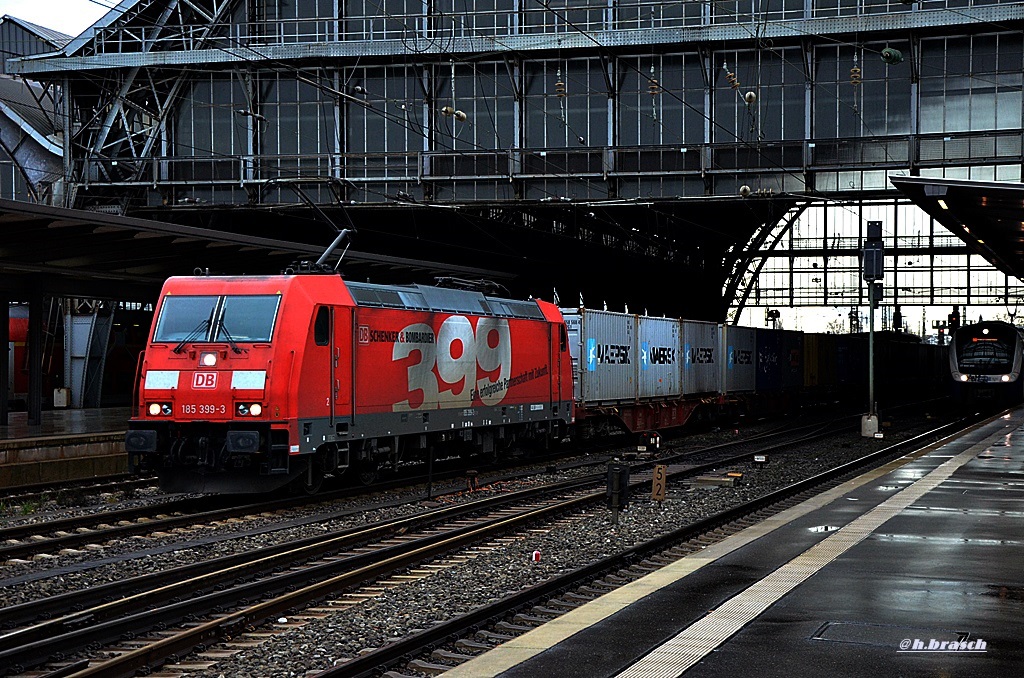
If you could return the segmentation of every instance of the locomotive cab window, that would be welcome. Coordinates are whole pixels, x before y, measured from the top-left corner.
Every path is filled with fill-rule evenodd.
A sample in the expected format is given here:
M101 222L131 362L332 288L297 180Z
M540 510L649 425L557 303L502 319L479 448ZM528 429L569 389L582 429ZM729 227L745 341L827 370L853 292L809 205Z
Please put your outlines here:
M216 341L255 342L270 342L276 318L280 297L276 295L248 295L246 296L227 296L223 298L222 312L217 327Z
M329 309L326 307L320 307L317 312L314 325L314 337L316 345L321 346L328 346L330 337L330 320Z
M280 295L234 295L230 296L171 296L165 297L153 338L153 342L269 342L274 328L280 299Z
M154 342L180 342L190 337L195 341L206 341L209 335L210 326L219 298L215 296L167 296L164 300L154 334Z

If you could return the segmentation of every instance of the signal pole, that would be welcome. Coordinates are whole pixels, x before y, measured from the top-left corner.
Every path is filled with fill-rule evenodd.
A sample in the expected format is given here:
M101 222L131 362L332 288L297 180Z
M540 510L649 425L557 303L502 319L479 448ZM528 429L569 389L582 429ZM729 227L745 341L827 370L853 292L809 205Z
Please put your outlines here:
M868 387L869 411L862 418L861 431L862 437L878 437L879 428L875 402L874 383L874 310L882 298L882 280L884 276L884 255L881 231L882 221L867 221L867 237L862 252L863 279L868 283L869 317Z

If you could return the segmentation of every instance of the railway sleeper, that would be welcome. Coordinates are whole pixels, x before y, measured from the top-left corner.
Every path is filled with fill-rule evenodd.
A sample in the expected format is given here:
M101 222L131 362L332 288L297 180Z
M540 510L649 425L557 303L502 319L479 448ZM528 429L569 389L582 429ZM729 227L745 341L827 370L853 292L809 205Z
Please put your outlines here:
M431 654L431 658L444 661L463 663L472 659L477 655L463 654L440 649L436 649Z
M604 577L604 580L611 583L622 585L635 581L637 577L631 575L628 570L621 570L617 573L613 574L609 574Z
M630 567L636 572L642 573L645 575L662 569L662 566L650 562L646 560L645 561L631 565ZM714 543L713 541L708 543Z
M454 644L457 649L475 652L479 654L493 649L493 645L464 638L456 641Z
M516 624L502 620L496 623L493 628L500 631L504 631L519 634L526 633L534 628L531 626Z
M555 609L543 606L534 606L530 611L539 615L543 615L549 618L556 618L564 614L568 610L564 609Z
M605 591L611 591L620 588L622 584L618 583L611 582L603 580L597 580L592 582L592 586Z
M668 555L657 555L647 558L650 562L659 564L664 565L668 565L675 562L679 559Z
M525 626L535 627L540 626L552 620L551 617L540 617L521 613L514 615L513 622L521 624Z
M500 644L512 640L515 636L504 634L500 634L485 630L477 630L474 635L478 638L494 642L496 644Z
M590 596L592 599L600 597L608 593L610 589L601 589L595 588L589 585L585 585L577 588L576 591L584 595Z
M452 669L452 665L437 664L418 659L414 659L408 663L408 668L430 675L440 675Z

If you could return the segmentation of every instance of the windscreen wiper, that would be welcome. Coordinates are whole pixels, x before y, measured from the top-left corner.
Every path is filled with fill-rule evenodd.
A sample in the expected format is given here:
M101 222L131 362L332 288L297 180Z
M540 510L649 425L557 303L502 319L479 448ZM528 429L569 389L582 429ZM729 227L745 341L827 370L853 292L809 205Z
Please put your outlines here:
M179 354L183 352L185 345L197 339L209 328L210 322L209 318L208 318L201 321L173 350L174 354Z
M228 330L222 319L218 334L218 338L223 335L234 353L238 354L242 353L242 351L237 344Z

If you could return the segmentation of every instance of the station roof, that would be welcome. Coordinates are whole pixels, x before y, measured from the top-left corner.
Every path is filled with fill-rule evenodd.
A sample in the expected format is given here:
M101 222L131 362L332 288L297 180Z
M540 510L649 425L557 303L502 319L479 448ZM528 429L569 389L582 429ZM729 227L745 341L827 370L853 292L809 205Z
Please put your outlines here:
M138 218L0 199L0 290L16 295L34 290L53 295L130 300L153 300L166 277L192 274L197 266L208 267L213 274L263 274L283 270L297 260L317 260L326 246L221 231ZM388 269L417 270L421 275L478 276L485 272L476 268L349 250L344 256L344 271L366 275Z
M134 301L154 301L164 280L173 275L192 275L198 267L215 275L274 274L300 261L317 261L342 226L353 225L358 230L338 269L348 282L406 285L420 283L490 291L485 293L516 299L535 297L624 308L637 303L648 311L717 321L724 313L721 292L729 268L723 266L763 225L776 223L799 200L789 195L663 200L613 200L586 204L565 199L455 205L400 202L313 206L300 204L244 205L169 205L138 209L130 216L90 210L74 210L0 199L0 290L16 301L34 289L53 296ZM342 247L329 260L337 263Z
M896 176L889 176L891 183L918 206L942 224L951 232L963 240L972 252L979 254L1000 270L1024 281L1024 184L1017 183Z

